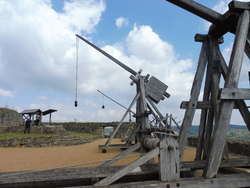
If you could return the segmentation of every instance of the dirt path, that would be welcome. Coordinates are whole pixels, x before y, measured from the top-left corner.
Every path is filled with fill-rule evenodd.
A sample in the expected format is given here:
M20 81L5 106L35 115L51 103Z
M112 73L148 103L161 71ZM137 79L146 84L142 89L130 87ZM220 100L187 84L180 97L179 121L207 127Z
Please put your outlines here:
M22 171L46 169L66 166L104 160L113 158L122 151L119 149L108 149L107 153L103 153L98 149L98 145L104 145L107 139L100 139L90 143L81 145L61 147L61 146L56 147L42 148L0 148L1 158L0 168L0 172ZM184 155L183 160L188 161L194 160L195 153L194 148L187 148ZM135 160L135 157L121 160L113 165L122 165L127 164ZM113 139L112 144L116 144L121 143L119 139ZM96 166L101 163L89 165L87 166ZM140 154L137 152L130 154L133 155Z

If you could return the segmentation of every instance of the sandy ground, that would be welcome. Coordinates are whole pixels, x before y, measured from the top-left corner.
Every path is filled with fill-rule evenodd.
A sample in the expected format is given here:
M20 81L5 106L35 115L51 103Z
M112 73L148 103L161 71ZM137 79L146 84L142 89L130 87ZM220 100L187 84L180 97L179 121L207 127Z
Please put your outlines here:
M61 147L61 146L45 148L27 148L23 147L17 148L0 148L1 157L0 168L0 172L22 171L35 170L47 169L68 166L72 165L83 164L91 162L100 161L112 158L118 154L121 153L121 149L108 149L107 153L103 153L98 149L98 145L104 145L108 139L99 139L87 144L72 146ZM187 148L184 155L183 160L186 161L193 161L195 156L195 148ZM129 158L120 160L113 165L122 165L127 164L133 161L139 157ZM111 144L115 144L120 143L120 139L113 139ZM95 163L97 164L85 165L83 166L96 166L102 163ZM139 151L131 154L132 155L139 155Z

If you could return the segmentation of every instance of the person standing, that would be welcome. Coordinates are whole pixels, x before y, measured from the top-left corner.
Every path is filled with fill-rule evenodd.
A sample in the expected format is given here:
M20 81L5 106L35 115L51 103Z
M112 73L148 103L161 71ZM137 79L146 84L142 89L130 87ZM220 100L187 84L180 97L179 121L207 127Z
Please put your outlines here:
M25 135L27 131L28 135L30 132L31 121L32 122L30 119L27 119L26 121L24 133Z

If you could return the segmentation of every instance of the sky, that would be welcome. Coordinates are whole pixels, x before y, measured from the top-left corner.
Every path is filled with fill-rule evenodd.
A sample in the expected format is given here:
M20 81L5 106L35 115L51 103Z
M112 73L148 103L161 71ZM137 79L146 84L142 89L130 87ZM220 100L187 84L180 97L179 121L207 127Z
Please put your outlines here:
M59 110L52 114L52 122L99 122L120 121L126 110L96 91L99 90L109 97L127 107L129 106L136 94L135 85L131 86L130 73L126 71L85 43L80 40L77 48L75 34L79 34L116 58L137 72L142 69L141 75L150 74L168 85L167 91L172 96L160 102L157 106L162 114L172 114L178 122L183 120L185 110L180 109L181 102L189 100L192 83L196 69L200 51L201 43L194 42L194 37L196 33L207 34L210 23L164 0L65 0L0 0L0 106L14 109L20 112L27 109L40 109L44 111L48 109L54 109ZM198 0L196 1L222 14L227 10L228 0ZM226 60L229 59L234 37L232 34L226 34L224 38L225 42L220 46ZM239 87L249 88L248 73L250 66L245 57L243 65ZM234 110L231 120L232 124L244 125L243 121L237 110ZM193 124L198 124L200 111L197 109ZM73 107L77 95L78 107ZM44 121L48 121L48 117L44 117Z

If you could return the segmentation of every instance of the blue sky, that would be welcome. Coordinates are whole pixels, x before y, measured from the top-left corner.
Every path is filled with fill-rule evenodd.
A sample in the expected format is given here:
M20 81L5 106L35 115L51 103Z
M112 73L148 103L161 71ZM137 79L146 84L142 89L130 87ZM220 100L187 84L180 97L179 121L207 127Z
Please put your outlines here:
M77 0L73 1L53 0L24 0L20 1L14 0L0 0L0 23L2 27L0 33L0 106L12 108L20 112L26 109L38 108L42 110L53 109L59 110L52 117L52 121L61 122L69 121L96 122L119 121L124 113L124 109L106 98L103 99L101 94L96 91L99 90L125 106L129 106L135 94L135 86L130 86L130 74L80 40L79 46L78 91L78 107L74 108L75 92L76 54L75 45L76 41L75 34L79 34L91 41L136 71L143 69L142 75L150 74L156 77L169 86L168 91L172 96L159 103L158 106L162 114L169 113L176 117L178 121L182 121L184 113L179 107L182 101L188 100L200 50L201 44L193 41L196 33L206 34L210 23L164 0ZM208 1L200 0L198 2L221 13L225 12L230 1L222 0L212 0ZM227 34L224 42L221 46L221 50L228 60L231 47L233 40L233 35ZM250 69L248 64L244 62L240 86L249 88L247 73ZM244 124L237 111L233 115L231 123L238 124ZM198 110L193 124L198 124L199 112ZM106 109L101 108L103 102Z

